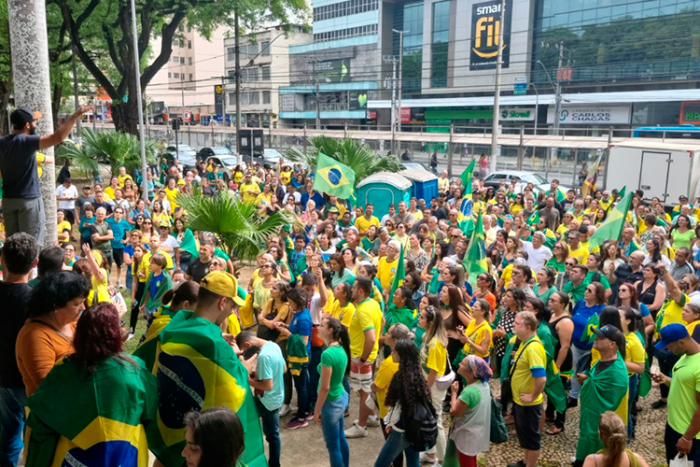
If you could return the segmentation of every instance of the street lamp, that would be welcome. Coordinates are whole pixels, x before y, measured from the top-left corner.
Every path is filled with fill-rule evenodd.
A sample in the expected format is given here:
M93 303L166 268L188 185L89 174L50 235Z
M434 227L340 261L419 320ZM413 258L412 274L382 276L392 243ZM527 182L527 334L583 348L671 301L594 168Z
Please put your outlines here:
M142 195L144 200L148 203L148 187L147 174L148 168L146 158L146 148L143 121L143 114L140 78L140 67L138 49L138 32L136 18L136 13L135 0L131 0L132 37L133 41L134 71L137 90L137 102L139 122L139 133L141 145L142 180Z

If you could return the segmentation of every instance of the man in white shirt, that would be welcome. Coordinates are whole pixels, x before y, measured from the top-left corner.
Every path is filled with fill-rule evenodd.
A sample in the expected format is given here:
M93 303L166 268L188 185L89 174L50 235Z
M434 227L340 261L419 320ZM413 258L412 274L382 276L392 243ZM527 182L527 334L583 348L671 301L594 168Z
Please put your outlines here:
M58 208L63 211L64 211L66 220L72 225L75 223L75 201L78 197L78 192L76 187L72 185L69 177L66 177L63 183L56 188L56 198L58 202Z
M543 268L549 259L551 259L553 255L550 249L543 245L546 240L546 237L544 233L538 231L533 234L532 242L522 241L522 251L525 251L528 255L527 265L536 273Z

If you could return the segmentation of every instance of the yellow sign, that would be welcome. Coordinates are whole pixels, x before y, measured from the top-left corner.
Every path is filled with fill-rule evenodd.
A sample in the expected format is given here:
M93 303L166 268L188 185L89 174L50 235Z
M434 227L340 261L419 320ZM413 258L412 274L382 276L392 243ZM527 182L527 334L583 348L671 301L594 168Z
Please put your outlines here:
M221 85L217 85L216 87L215 85L215 90L216 94L221 94L223 91L223 87Z
M503 67L507 68L509 64L509 50L508 45L510 41L510 27L512 15L512 0L506 0L505 11L501 12L501 0L490 0L485 2L472 5L472 28L470 70L481 70L495 68L499 49L502 50Z

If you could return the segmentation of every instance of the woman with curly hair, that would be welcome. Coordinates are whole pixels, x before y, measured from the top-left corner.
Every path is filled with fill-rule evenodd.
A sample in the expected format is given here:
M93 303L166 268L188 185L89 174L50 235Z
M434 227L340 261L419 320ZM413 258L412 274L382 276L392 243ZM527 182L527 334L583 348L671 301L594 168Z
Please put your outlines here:
M393 345L392 360L400 366L392 379L388 389L384 403L387 408L387 429L390 433L375 462L374 467L389 467L400 453L404 453L408 467L419 467L419 453L412 449L405 436L405 427L402 413L413 414L417 404L431 405L431 392L424 376L420 361L418 350L412 341L407 339L400 339Z

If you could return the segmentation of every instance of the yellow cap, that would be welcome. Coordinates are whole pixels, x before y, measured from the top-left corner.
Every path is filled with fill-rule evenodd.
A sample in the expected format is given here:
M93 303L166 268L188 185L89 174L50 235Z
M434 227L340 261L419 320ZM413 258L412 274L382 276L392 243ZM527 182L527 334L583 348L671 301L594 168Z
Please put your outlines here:
M238 296L238 283L236 278L232 274L222 271L213 271L206 275L200 282L200 286L212 292L222 296L231 298L237 305L241 306L245 304L245 301Z

